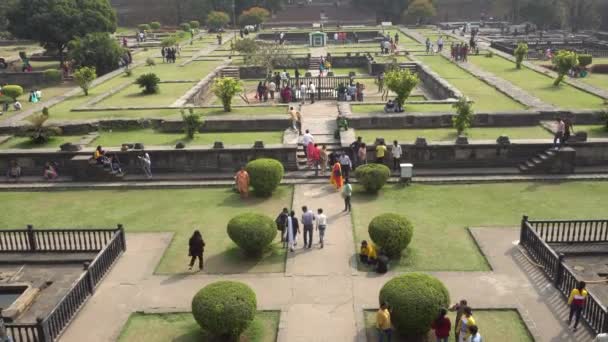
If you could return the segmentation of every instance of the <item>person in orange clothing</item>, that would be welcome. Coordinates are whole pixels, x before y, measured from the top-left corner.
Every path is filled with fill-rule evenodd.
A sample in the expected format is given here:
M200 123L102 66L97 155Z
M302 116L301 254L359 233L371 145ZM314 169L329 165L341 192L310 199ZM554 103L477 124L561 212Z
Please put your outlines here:
M241 196L241 198L247 198L249 192L250 178L248 173L243 166L241 168L237 173L235 177L237 189Z
M332 168L332 172L330 178L330 183L334 185L338 190L342 188L343 184L342 172L341 167L339 162L336 162Z
M568 301L568 305L570 305L570 310L568 322L570 326L573 316L575 316L575 323L573 329L575 332L578 326L581 314L587 299L588 293L586 289L585 290L586 284L584 281L580 281L577 286L571 292Z

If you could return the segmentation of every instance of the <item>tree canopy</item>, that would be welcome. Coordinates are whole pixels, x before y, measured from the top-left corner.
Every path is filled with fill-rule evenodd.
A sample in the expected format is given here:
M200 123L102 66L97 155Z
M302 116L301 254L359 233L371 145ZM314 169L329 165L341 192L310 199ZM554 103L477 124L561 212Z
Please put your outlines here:
M418 24L422 24L428 19L434 17L436 14L436 10L431 0L413 0L409 5L407 9L403 14L403 18L407 20L414 21Z
M222 28L230 22L230 17L224 12L217 11L213 11L208 14L207 19L206 21L208 26L213 29L218 29Z
M98 32L114 32L116 28L116 15L108 0L21 0L13 7L8 10L7 17L9 22L8 29L16 37L35 40L39 41L44 47L55 47L63 60L63 53L69 41L77 37L84 37L87 33Z
M98 75L102 75L118 68L120 58L124 55L125 51L116 40L112 38L108 33L101 32L87 34L84 38L77 38L69 42L68 48L69 50L68 55L70 59L74 61L77 67L85 66L94 67Z
M258 7L253 7L247 10L246 10L239 16L238 21L241 26L252 25L257 25L261 24L267 20L270 16L269 11L264 8Z

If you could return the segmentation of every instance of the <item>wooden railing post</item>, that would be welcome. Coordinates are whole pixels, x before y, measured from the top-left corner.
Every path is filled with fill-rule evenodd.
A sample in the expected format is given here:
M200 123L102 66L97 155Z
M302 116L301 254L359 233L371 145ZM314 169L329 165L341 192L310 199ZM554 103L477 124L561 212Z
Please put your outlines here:
M556 274L554 276L554 284L557 289L561 291L561 286L563 271L563 264L564 254L560 253L558 255L558 263L555 270Z
M524 239L524 232L526 228L526 224L528 220L528 216L523 214L521 223L520 238L520 245Z
M41 317L37 317L36 320L36 324L38 339L39 342L52 342L52 340L49 333L48 326L48 321L46 321Z
M123 252L126 251L126 237L124 228L122 224L118 224L117 226L119 231L121 243L121 245Z
M27 234L29 246L29 250L31 251L35 251L38 249L37 246L36 240L34 234L34 230L33 225L27 225Z
M85 274L87 286L91 295L93 294L95 290L95 286L93 278L91 273L89 269L90 264L89 262L85 262L83 265L83 269L85 270Z

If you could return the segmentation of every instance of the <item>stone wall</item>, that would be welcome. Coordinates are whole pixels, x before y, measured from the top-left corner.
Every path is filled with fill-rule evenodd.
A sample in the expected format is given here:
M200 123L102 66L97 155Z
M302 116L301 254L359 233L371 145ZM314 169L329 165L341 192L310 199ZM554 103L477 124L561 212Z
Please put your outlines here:
M36 71L32 72L0 72L0 84L4 84L19 85L23 87L26 92L30 87L39 86L45 83L45 79L44 72L40 71Z
M209 117L205 119L203 124L199 131L207 133L212 132L240 132L263 131L281 131L290 126L290 118L286 115L268 115L249 119L245 117L239 116L230 117L226 116L215 118ZM160 131L167 133L178 133L183 132L183 121L179 120L162 120L157 127Z
M418 63L416 69L418 77L422 83L423 87L428 91L432 93L438 99L458 98L464 96L461 92L425 65L421 63Z
M309 32L285 32L285 39L287 42L301 44L309 44ZM356 31L360 41L363 40L371 40L381 35L380 31L369 31ZM278 39L279 31L275 33L262 33L258 34L256 38L262 40L268 40L273 41ZM327 33L328 43L331 44L335 42L333 39L336 30L326 30L323 32ZM354 32L350 31L351 32L347 32L347 40L354 40ZM313 30L311 28L311 33Z

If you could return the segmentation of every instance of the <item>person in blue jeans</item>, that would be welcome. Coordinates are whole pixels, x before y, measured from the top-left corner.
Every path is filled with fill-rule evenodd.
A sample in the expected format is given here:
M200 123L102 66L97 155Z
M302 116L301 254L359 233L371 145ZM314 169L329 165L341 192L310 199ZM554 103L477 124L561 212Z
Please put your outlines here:
M391 341L392 335L391 313L390 312L387 303L382 302L380 308L377 312L376 317L376 326L378 330L379 334L379 341L382 342L386 339L389 342Z

